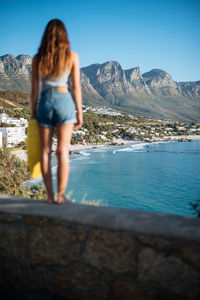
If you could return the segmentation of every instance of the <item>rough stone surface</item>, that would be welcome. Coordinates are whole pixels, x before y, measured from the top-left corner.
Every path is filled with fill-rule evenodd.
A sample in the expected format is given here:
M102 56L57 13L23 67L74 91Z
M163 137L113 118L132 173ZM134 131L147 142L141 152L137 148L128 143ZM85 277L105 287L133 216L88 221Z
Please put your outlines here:
M13 214L4 214L0 213L0 222L12 223L16 222L18 223L23 221L23 217L21 215Z
M78 225L77 225L75 230L76 232L77 237L80 242L83 242L86 238L86 229L84 229L84 226Z
M81 268L79 269L70 269L63 271L57 271L54 276L53 275L51 285L53 294L55 294L63 297L67 297L67 299L78 299L82 300L82 299L86 300L91 299L100 299L98 300L108 299L109 294L110 290L109 283L104 280L97 272L92 272Z
M7 226L5 224L1 224L0 229L0 257L8 259L12 261L14 261L23 262L25 254L25 238L26 234L24 229L21 227L17 226L15 227L11 225Z
M200 244L199 247L189 248L185 246L186 247L181 247L180 252L183 259L187 261L194 267L200 269Z
M158 253L150 248L143 248L139 254L139 258L138 279L146 285L151 285L159 289L163 289L163 292L168 292L174 295L180 296L184 296L188 299L197 299L192 297L198 297L200 291L200 279L197 273L189 266L185 263L179 258L173 255L169 256L164 256ZM190 274L190 276L187 275Z
M49 219L48 221L48 218L44 217L29 215L28 215L24 217L25 221L26 224L31 225L38 225L46 223L48 223Z
M20 299L71 299L86 300L84 299L129 300L193 300L200 299L200 224L198 219L165 214L114 208L88 207L82 205L72 204L64 206L56 206L46 205L44 201L24 199L0 194L0 296L3 290L3 297L9 291L10 295L20 295Z
M114 297L112 297L116 300L132 300L130 299L145 300L152 299L150 295L147 295L147 293L144 293L143 288L144 287L140 286L134 282L133 281L129 281L117 280L114 285Z
M155 249L162 251L168 251L174 248L175 240L173 244L173 242L167 239L164 239L160 237L156 237L140 235L138 237L141 242L144 246L149 246Z
M3 274L2 278L5 283L5 287L8 289L18 290L20 291L32 293L44 293L48 291L48 271L43 269L42 270L38 270L21 265L17 264L3 262L2 265L2 274Z
M70 230L66 228L62 228L59 226L53 226L50 225L39 228L34 228L30 231L30 235L28 245L30 263L34 265L58 265L67 266L75 262L79 259L79 249L75 234Z
M132 210L123 208L111 207L97 207L78 204L70 204L64 207L48 205L42 200L27 199L8 195L0 193L0 213L22 215L23 217L28 216L36 217L35 222L34 220L36 226L39 220L46 218L49 220L50 224L58 225L62 227L71 225L72 224L83 225L108 229L129 232L137 236L142 234L153 238L158 236L170 240L179 239L200 243L200 223L198 218L187 217L162 213L156 213L144 211Z
M83 256L86 263L99 269L106 269L116 274L132 273L134 275L136 272L136 261L134 255L134 250L137 245L133 238L119 232L111 232L104 230L92 229L88 238Z

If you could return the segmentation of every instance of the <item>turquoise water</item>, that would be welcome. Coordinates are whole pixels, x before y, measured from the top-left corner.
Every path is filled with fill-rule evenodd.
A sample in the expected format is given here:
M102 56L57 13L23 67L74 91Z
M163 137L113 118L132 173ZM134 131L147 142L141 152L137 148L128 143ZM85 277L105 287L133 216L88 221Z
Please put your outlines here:
M195 215L189 203L200 199L200 141L194 142L180 142L144 143L135 143L123 146L101 148L86 150L82 150L79 155L70 156L70 176L66 193L72 190L71 199L75 198L78 203L85 195L87 201L100 200L100 204L107 204L108 206L123 207L133 209L152 211L194 216ZM53 168L54 178L54 186L56 189L56 164L55 159Z
M87 201L100 200L99 204L104 205L134 209L169 213L190 216L197 216L191 207L190 202L195 202L200 199L200 140L193 142L176 142L146 143L135 143L123 146L108 147L86 150L82 150L79 155L74 155L70 156L70 173L68 185L66 192L73 191L71 195L71 199L75 199L79 202L85 197ZM54 188L56 192L56 157L54 156L52 162ZM29 183L35 183L33 180Z

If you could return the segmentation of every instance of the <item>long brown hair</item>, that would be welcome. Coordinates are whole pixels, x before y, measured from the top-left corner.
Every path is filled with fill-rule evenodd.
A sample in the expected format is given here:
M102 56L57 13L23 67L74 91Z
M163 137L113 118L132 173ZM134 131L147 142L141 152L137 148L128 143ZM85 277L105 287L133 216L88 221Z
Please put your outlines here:
M44 32L38 52L36 56L38 64L38 75L41 77L48 77L52 76L57 77L61 76L64 71L66 64L67 59L70 54L70 43L68 37L67 31L63 22L57 19L52 19L47 25Z

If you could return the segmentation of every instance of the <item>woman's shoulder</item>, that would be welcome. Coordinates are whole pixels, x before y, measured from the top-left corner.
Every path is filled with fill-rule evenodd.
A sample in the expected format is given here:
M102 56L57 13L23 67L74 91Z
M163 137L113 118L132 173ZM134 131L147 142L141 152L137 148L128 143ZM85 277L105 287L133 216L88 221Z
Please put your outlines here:
M79 59L78 54L74 51L70 51L68 58L68 60L66 66L67 69L71 71L68 73L71 73L76 66L79 65Z
M73 51L70 51L70 55L73 62L80 60L79 59L77 52Z

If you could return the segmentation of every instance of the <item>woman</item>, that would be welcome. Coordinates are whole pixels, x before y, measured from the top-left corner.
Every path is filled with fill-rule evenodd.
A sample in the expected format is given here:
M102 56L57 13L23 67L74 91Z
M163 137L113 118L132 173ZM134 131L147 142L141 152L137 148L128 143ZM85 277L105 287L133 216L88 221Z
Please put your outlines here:
M47 190L48 197L46 201L48 204L54 203L54 195L52 183L51 164L51 153L52 139L54 128L56 128L58 141L56 154L58 159L57 180L58 191L57 200L58 204L69 202L64 195L67 186L69 173L69 146L71 141L73 129L77 129L81 128L83 123L82 98L80 80L79 56L74 52L70 51L70 45L66 29L63 23L57 19L53 19L47 24L38 52L34 57L32 63L32 82L31 105L32 109L31 118L38 120L41 140L41 166L43 179ZM40 77L42 86L40 102L36 108L39 86L39 81ZM68 89L67 83L69 75L71 77L72 87L72 96Z

